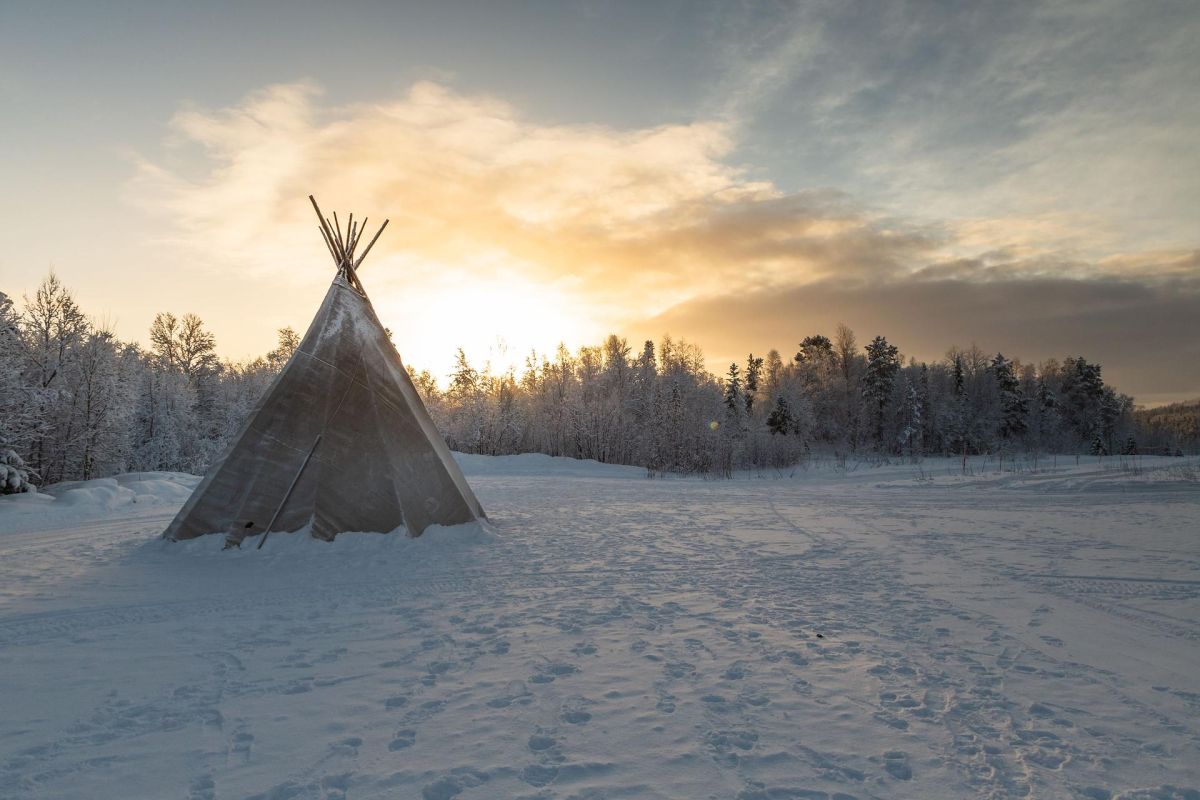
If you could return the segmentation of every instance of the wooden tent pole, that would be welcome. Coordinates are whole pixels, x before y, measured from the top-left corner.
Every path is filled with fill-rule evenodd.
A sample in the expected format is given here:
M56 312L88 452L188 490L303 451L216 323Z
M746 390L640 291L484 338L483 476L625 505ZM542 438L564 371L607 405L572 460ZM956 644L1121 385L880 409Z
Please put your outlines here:
M267 526L262 538L259 542L256 549L261 549L265 543L273 526L293 492L300 478L311 459L323 435L319 434L315 440L279 505Z
M326 244L332 258L337 262L338 260L337 256L322 226L318 228L323 240Z
M366 249L360 257L355 261L354 266L356 270L370 251L390 220L385 219L385 221L368 245Z
M325 219L325 223L330 232L329 234L335 246L335 250L339 255L339 259L342 258L341 251L341 246L336 234L333 229L333 223L327 216ZM342 262L339 260L338 265L340 267Z
M354 252L360 242L362 234L365 232L366 225L370 217L365 217L358 225L354 242L350 254L351 258L353 261Z
M327 218L324 217L313 195L308 195L311 202L317 215L324 234L329 241L330 248L335 260L335 264L340 268L344 260L344 256L338 252L337 246Z
M344 260L346 251L345 242L343 241L339 222L335 211L333 212L333 225L340 251Z

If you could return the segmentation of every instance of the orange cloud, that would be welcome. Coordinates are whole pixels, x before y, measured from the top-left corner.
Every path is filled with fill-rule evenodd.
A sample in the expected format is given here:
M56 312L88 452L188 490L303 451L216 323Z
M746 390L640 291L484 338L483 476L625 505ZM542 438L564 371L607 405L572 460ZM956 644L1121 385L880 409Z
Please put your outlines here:
M560 339L577 346L613 329L629 330L675 307L718 308L720 298L824 286L866 287L912 279L980 282L1044 276L1136 275L1187 270L1188 254L1116 256L1099 264L1070 257L1088 235L1088 223L1062 215L921 225L865 209L834 189L788 193L728 162L736 145L731 125L716 120L626 130L597 125L540 124L495 98L462 94L433 83L418 83L403 96L387 102L334 107L323 105L318 86L302 83L269 87L230 109L190 109L175 116L166 158L141 161L130 191L139 202L168 216L172 239L221 275L244 271L296 281L321 282L331 271L305 196L314 192L325 209L351 210L393 220L364 270L364 281L409 358L420 365L442 364L460 343L477 359L489 355L501 365L519 362L530 348L549 349Z
M199 145L201 162L174 168L142 160L132 189L139 202L169 215L177 242L204 254L214 268L319 277L321 251L305 196L313 191L325 207L390 214L393 225L374 253L367 281L389 274L386 260L405 267L403 285L410 293L448 273L463 281L532 281L573 297L601 324L611 326L662 310L682 300L740 286L795 283L895 262L929 246L921 235L884 230L834 191L787 194L725 162L734 146L727 126L716 121L628 130L590 125L541 125L524 120L514 108L492 98L462 95L436 84L420 83L394 102L324 109L316 86L305 84L270 87L232 109L181 111L172 122L174 152Z

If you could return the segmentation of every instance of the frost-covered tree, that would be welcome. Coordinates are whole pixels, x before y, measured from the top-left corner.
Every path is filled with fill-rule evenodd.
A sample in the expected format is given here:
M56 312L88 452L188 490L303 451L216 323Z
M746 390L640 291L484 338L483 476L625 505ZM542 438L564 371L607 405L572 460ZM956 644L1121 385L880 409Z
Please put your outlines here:
M834 358L834 346L832 341L826 336L818 334L806 337L800 344L799 350L794 357L796 363L810 363Z
M841 407L837 422L838 429L851 450L857 449L860 437L859 424L859 382L864 366L864 361L857 351L857 339L852 330L844 324L838 324L833 344L835 358L840 378Z
M636 463L648 465L653 447L653 439L655 424L655 405L657 393L657 363L654 342L646 339L641 352L634 363L629 403L631 419L631 428L630 458Z
M990 358L977 347L953 348L941 362L901 365L898 351L881 336L860 352L852 331L843 324L831 339L819 333L804 337L795 358L785 361L776 349L732 369L728 380L710 374L698 346L666 336L657 345L647 340L637 354L617 335L573 352L561 344L550 358L532 352L521 371L473 367L460 349L445 391L428 372L412 371L413 382L452 447L479 453L539 452L645 466L650 474L665 472L731 474L734 468L785 467L818 452L846 455L871 440L884 452L969 454L1022 444L1031 451L1115 452L1128 449L1134 432L1132 400L1103 384L1099 366L1080 357L1022 366L1001 356ZM20 310L0 294L0 440L5 450L5 483L17 469L36 482L98 477L127 469L204 471L235 434L297 346L299 338L291 328L280 329L276 348L246 362L218 362L215 338L195 315L155 317L149 350L119 341L111 330L88 321L64 285L51 274ZM1200 440L1194 420L1182 410L1172 417L1170 432L1137 429L1159 448Z
M896 378L900 369L899 352L897 347L888 343L885 337L876 336L872 342L866 346L867 364L862 380L862 396L871 408L874 421L876 443L883 448L887 407L896 383Z
M904 380L904 389L903 424L899 434L897 443L901 451L907 451L910 457L914 458L923 454L923 422L924 404L918 384L907 377Z
M793 431L794 421L789 404L784 396L780 395L776 397L775 405L767 419L767 427L770 434L785 436Z
M130 385L122 368L122 346L111 329L99 328L91 331L83 342L72 380L78 426L79 443L74 472L84 480L125 470L128 463L128 418L133 399Z
M152 322L150 336L153 352L167 368L176 370L186 376L194 386L217 370L218 362L215 351L215 337L205 329L202 321L196 315L188 313L179 318L170 313L159 313Z
M33 298L26 298L20 326L26 357L26 383L33 389L37 427L32 433L28 460L31 468L46 482L55 482L66 477L63 470L67 452L74 443L72 398L66 385L67 375L78 357L80 346L88 331L88 321L68 290L52 271L38 287Z
M21 457L0 438L0 494L9 494L33 491L35 487L31 470L27 467Z
M1061 408L1066 423L1073 429L1077 441L1085 442L1094 447L1095 441L1099 436L1103 448L1101 409L1104 398L1104 385L1099 364L1090 363L1082 357L1068 358L1064 361L1060 395L1062 399Z
M727 438L741 438L746 431L746 416L745 412L746 400L742 384L742 380L738 366L736 362L731 364L725 378L724 393L722 402L725 408L723 425L721 429Z
M762 388L762 393L765 399L769 402L779 394L784 367L780 353L775 348L768 351L763 369Z
M997 385L999 408L996 431L1001 442L1006 445L1028 429L1028 402L1015 373L1013 362L999 353L991 361L990 369Z
M41 411L36 390L26 379L26 370L29 360L19 326L19 318L12 302L8 296L0 291L0 442L13 449L27 452L35 431L39 430Z
M745 386L744 391L746 412L748 416L753 414L760 390L761 377L764 363L764 359L760 357L756 358L752 352L748 357L745 375Z
M471 366L463 349L459 347L455 356L455 364L450 376L450 383L447 395L451 409L448 420L449 428L447 434L453 447L477 453L481 443L484 423L483 416L483 392L479 372Z
M301 340L298 334L290 327L284 327L277 330L277 346L266 354L266 363L272 371L278 372L284 367L299 345Z

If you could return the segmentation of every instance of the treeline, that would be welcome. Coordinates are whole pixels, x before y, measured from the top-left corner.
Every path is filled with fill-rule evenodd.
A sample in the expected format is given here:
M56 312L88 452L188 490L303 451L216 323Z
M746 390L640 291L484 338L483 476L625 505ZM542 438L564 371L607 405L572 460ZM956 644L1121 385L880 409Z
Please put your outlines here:
M120 341L106 325L89 320L53 272L19 311L4 293L0 298L0 490L18 492L29 485L101 477L128 471L168 470L201 473L217 457L300 340L289 328L280 331L279 347L263 357L242 363L221 362L216 355L214 337L194 315L157 314L150 331L150 348Z
M1188 402L1176 403L1150 409L1136 409L1134 413L1134 421L1148 451L1176 454L1200 452L1200 400L1193 400Z
M952 348L941 362L903 361L899 349L880 336L861 347L851 329L841 325L833 337L811 334L786 358L776 350L733 364L720 379L706 371L699 348L667 337L634 351L624 339L611 335L600 347L584 347L574 354L561 347L553 358L530 356L520 374L474 369L460 350L448 389L442 392L428 372L413 376L451 447L462 451L489 454L536 452L647 466L651 472L730 474L738 467L787 467L816 452L846 456L865 453L905 456L1063 452L1106 454L1138 452L1132 400L1103 383L1100 366L1079 356L1032 365L972 348Z
M530 355L520 373L472 366L461 351L445 391L427 371L412 375L442 433L454 450L488 454L534 452L645 466L652 473L678 472L728 475L738 467L779 467L797 463L811 453L903 455L1064 452L1113 453L1138 451L1132 400L1103 383L1100 366L1079 356L1033 365L978 350L954 348L938 363L904 361L896 347L880 336L861 347L852 332L842 325L831 338L816 333L802 340L796 353L752 355L719 378L708 372L699 347L667 337L635 349L617 335L573 353L561 346L553 357ZM225 446L300 341L290 327L280 330L277 348L245 363L219 360L214 338L195 315L158 314L150 330L150 347L120 341L107 326L90 321L53 273L19 309L0 292L0 484L6 492L66 480L100 477L126 471L170 470L202 473Z

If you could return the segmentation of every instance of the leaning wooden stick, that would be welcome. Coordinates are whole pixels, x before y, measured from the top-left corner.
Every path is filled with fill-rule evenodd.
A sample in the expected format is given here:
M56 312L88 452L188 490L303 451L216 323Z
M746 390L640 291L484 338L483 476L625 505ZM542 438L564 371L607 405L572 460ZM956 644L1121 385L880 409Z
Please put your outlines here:
M362 236L366 229L366 227L369 217L366 217L358 224L354 242L350 252L351 260L353 260L354 252L357 248Z
M312 457L322 437L318 435L295 476L288 488L288 489L267 526L266 530L258 544L256 549L261 549L265 543L274 524L278 518L287 502L290 498L300 478Z
M361 264L387 225L390 220L385 219L385 221L372 239L363 253L354 263L354 268L357 269L358 265Z

